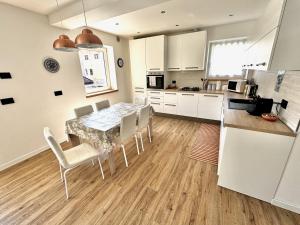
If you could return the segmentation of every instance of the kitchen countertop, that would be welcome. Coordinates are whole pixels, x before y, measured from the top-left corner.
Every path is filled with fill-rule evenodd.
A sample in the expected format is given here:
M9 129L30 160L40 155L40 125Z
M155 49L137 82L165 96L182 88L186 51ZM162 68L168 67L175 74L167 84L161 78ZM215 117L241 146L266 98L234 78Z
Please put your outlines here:
M250 130L269 133L296 137L296 133L292 131L289 127L279 120L275 122L270 122L263 119L262 117L250 115L247 111L243 110L228 109L228 98L244 99L248 99L242 94L235 93L229 92L225 92L224 95L223 105L224 113L224 127L230 127Z
M189 93L193 93L208 94L219 94L223 95L224 93L224 91L220 91L214 90L215 91L210 90L212 91L207 90L193 91L184 91L180 89L166 89L162 91L167 92L176 92Z

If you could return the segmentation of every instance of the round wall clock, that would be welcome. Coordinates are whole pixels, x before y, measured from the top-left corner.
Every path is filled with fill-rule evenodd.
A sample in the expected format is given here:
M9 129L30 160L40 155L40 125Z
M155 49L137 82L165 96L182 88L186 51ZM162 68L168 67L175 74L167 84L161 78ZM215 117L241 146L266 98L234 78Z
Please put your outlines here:
M60 66L57 60L53 58L49 58L51 57L47 58L46 58L43 63L44 67L47 71L51 73L55 73L59 71L60 67Z
M124 62L122 58L118 58L117 63L120 68L122 68L124 66Z

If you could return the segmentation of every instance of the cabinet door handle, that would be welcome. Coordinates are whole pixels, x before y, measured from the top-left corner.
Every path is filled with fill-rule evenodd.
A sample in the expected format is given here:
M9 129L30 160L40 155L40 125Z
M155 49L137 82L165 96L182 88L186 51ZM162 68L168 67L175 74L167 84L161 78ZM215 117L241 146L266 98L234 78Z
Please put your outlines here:
M152 99L160 99L162 98L156 97L149 97Z
M135 91L135 93L144 93L144 91Z
M135 87L135 89L143 89L145 88L139 87Z
M165 92L166 95L176 95L176 93L167 93Z
M262 63L256 64L256 66L265 66L267 64L264 62Z
M160 92L155 92L151 91L150 93L155 94L160 94Z
M176 107L176 105L172 104L164 104L167 106L171 106Z
M160 70L160 68L151 68L148 70Z
M206 97L211 97L218 98L220 96L216 95L203 95Z
M174 68L171 67L167 69L174 69L179 70L181 68Z
M151 102L151 104L156 105L160 105L160 103L155 103Z
M194 96L194 94L181 94L184 96Z
M185 67L185 69L198 69L200 67Z

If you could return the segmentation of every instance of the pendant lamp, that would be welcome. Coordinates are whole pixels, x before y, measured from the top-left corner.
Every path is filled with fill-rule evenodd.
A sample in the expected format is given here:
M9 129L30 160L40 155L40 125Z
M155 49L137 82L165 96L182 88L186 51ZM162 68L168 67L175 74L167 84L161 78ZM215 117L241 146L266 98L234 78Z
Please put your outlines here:
M64 35L60 35L58 39L56 39L53 43L53 47L55 50L67 52L71 52L79 50L75 47L75 43L71 40L70 40L68 36L63 34ZM58 0L56 0L57 7L59 10ZM62 25L62 17L61 19L61 27Z
M75 46L78 48L83 48L88 49L99 48L103 47L103 44L99 37L93 34L92 30L88 29L87 26L87 22L85 10L84 4L83 0L81 0L84 16L86 28L84 28L81 33L81 34L78 35L75 40Z

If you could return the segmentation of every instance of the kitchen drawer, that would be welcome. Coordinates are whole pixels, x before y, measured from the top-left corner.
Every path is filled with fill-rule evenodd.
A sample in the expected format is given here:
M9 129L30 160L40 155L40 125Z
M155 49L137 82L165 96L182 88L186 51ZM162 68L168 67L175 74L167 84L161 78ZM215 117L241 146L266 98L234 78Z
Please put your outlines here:
M223 98L223 95L209 94L201 94L199 95L198 108L198 117L200 118L214 120L221 120L221 114Z
M177 113L177 104L164 103L164 113L171 114L172 114L176 115Z
M149 101L152 102L150 101L157 102L164 102L164 97L162 96L150 96L152 95L148 96Z
M163 98L163 91L157 91L153 90L149 91L149 89L147 92L148 96L162 96Z
M154 112L163 113L164 112L164 108L163 103L159 102L150 101L150 105L151 105L154 111Z
M178 115L186 116L191 117L197 117L198 99L198 94L194 93L179 93L178 96Z
M177 98L177 93L175 92L164 92L164 102L167 103L177 104L178 99Z

